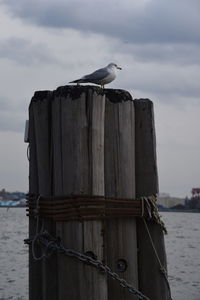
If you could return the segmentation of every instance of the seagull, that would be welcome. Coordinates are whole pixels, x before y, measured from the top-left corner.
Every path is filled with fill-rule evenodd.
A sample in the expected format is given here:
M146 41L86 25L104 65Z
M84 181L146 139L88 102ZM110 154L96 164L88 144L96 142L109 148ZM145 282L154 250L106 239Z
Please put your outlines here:
M114 63L110 63L105 67L97 70L90 74L84 76L79 79L69 82L70 83L77 83L77 85L80 83L94 83L100 85L103 89L104 87L104 85L109 83L113 81L116 77L116 71L117 69L121 70L123 68L116 66L118 65Z

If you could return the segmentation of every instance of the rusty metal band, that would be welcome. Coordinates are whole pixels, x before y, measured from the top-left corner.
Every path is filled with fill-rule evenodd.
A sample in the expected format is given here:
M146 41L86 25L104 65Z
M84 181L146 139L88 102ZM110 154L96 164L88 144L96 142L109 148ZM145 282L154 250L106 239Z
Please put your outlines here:
M29 196L27 199L27 216L34 217L38 216L42 218L50 219L56 221L74 221L97 220L117 218L144 217L151 217L152 213L152 202L151 197L144 197L132 199L104 197L104 196L77 195L63 196L50 196L48 197L39 195L41 196Z

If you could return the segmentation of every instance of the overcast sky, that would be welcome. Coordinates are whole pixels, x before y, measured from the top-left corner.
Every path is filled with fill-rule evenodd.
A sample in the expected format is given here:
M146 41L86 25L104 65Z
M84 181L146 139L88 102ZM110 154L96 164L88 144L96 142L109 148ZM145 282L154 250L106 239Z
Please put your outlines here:
M0 0L0 145L0 187L12 191L19 190L27 192L28 188L28 163L26 159L26 150L27 144L23 144L24 124L28 114L28 105L35 90L54 89L111 62L115 62L123 68L116 80L109 85L110 88L120 88L128 90L134 98L150 98L154 103L157 139L157 149L160 192L166 192L173 196L190 196L191 187L200 187L200 118L200 0L112 0L108 1L102 0Z

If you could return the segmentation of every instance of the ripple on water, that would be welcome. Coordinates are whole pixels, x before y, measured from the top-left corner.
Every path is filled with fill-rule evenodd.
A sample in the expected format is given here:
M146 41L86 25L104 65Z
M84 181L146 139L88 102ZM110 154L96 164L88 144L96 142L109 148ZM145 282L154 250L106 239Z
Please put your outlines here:
M200 265L199 257L200 247L200 238L199 240L200 231L199 220L200 214L183 213L172 213L167 212L162 214L163 219L168 229L168 233L165 237L169 277L173 300L200 300L200 287L199 283ZM28 220L26 216L26 212L24 208L14 208L7 210L3 208L0 208L0 241L0 300L7 300L11 299L16 300L28 300L28 247L24 245L23 240L27 238Z
M6 300L10 299L19 300L28 300L28 270L27 266L28 262L28 248L23 244L23 239L27 237L28 220L26 216L26 212L24 208L13 208L8 210L0 207L0 241L1 239L0 248L0 300Z
M199 282L200 266L199 257L200 245L200 241L199 237L200 233L200 229L199 222L200 214L188 213L167 213L162 213L163 219L166 225L168 230L168 234L165 238L166 250L167 254L168 264L169 279L171 287L173 300L200 300L200 286Z

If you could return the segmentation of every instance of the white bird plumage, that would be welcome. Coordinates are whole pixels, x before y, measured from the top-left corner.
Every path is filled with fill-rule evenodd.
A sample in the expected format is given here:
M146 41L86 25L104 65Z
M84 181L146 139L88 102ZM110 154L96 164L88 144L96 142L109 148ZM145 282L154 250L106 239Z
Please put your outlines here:
M117 64L113 63L110 63L104 68L99 69L92 73L84 76L79 79L69 82L70 83L78 83L76 84L83 83L94 83L99 85L104 88L104 85L109 83L113 81L116 77L116 70L119 69L121 70L121 67L118 67Z

